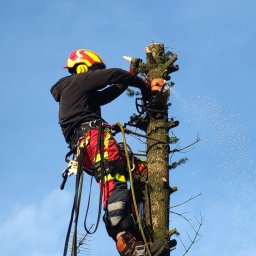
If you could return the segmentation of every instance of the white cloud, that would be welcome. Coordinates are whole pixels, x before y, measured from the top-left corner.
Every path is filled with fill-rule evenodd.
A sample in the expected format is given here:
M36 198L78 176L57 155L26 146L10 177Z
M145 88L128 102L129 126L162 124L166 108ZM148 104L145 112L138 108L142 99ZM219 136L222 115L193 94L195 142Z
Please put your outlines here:
M13 211L8 218L4 219L0 222L0 228L1 254L6 256L10 255L29 256L50 256L61 255L66 232L67 225L71 202L71 196L66 192L55 190L46 195L41 201L32 203L28 205L15 206Z

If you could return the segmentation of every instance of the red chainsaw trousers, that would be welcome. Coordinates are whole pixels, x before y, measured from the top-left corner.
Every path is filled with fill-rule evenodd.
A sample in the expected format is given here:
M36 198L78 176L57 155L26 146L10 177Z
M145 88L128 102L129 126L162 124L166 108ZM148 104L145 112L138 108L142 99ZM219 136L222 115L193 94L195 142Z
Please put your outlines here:
M98 127L92 129L85 133L84 137L80 143L84 143L85 147L84 148L84 155L83 168L88 169L86 170L91 170L93 166L101 161L100 153L99 148L97 152L97 147L99 132ZM124 161L126 161L124 156L121 153L119 149L118 144L108 128L104 128L103 138L104 142L104 160L111 161L121 159ZM122 183L126 185L126 178L122 173L126 170L120 170L120 173L116 172L114 176L108 174L104 176L103 193L103 204L105 209L108 200L115 190L117 182L118 184Z

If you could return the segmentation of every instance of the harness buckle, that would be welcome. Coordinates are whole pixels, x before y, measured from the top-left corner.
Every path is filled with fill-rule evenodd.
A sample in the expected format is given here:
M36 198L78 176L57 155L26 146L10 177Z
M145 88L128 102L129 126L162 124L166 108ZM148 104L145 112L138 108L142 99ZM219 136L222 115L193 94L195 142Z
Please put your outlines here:
M95 128L97 126L98 120L92 120L94 121L89 121L88 124L90 128Z
M80 128L82 132L85 132L92 128L94 128L98 126L100 121L101 120L97 120L96 118L96 120L85 122L80 125Z
M69 164L68 165L68 176L75 175L77 175L78 167L78 162L73 160L70 160Z

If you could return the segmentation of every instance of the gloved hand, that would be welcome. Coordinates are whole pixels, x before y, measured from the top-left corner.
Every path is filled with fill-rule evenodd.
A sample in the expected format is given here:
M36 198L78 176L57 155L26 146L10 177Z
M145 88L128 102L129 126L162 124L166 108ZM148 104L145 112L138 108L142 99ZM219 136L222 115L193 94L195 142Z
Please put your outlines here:
M158 91L158 92L162 90L163 86L166 84L166 80L165 80L161 78L157 78L152 80L150 85L151 91Z

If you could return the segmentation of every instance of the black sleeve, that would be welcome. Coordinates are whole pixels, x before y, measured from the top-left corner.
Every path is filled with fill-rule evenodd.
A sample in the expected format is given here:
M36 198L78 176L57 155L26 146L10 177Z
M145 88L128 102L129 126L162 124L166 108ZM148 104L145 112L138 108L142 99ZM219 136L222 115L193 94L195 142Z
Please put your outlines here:
M112 81L110 84L117 83L121 83L121 84L129 86L129 85L140 89L143 99L146 100L148 99L150 90L149 89L143 79L139 77L136 75L132 74L127 71L120 69L114 68L112 69L108 69L109 72L113 72Z
M112 69L109 69L109 72L113 72L112 80L110 84L114 84L118 83L123 84L128 86L128 85L136 87L141 89L146 86L145 85L144 81L142 79L136 75L132 74L127 71L121 69L115 68Z
M99 103L100 105L104 105L107 104L115 99L119 96L126 90L128 86L126 85L120 84L116 84L118 85L113 85L101 91L98 91L97 95L98 97Z
M118 84L122 84L127 86L130 85L138 88L142 90L145 85L143 79L124 70L117 68L112 68L108 69L100 69L92 71L79 75L78 79L80 79L80 82L86 84L86 87L88 91L93 90L97 90L105 88L107 85Z

